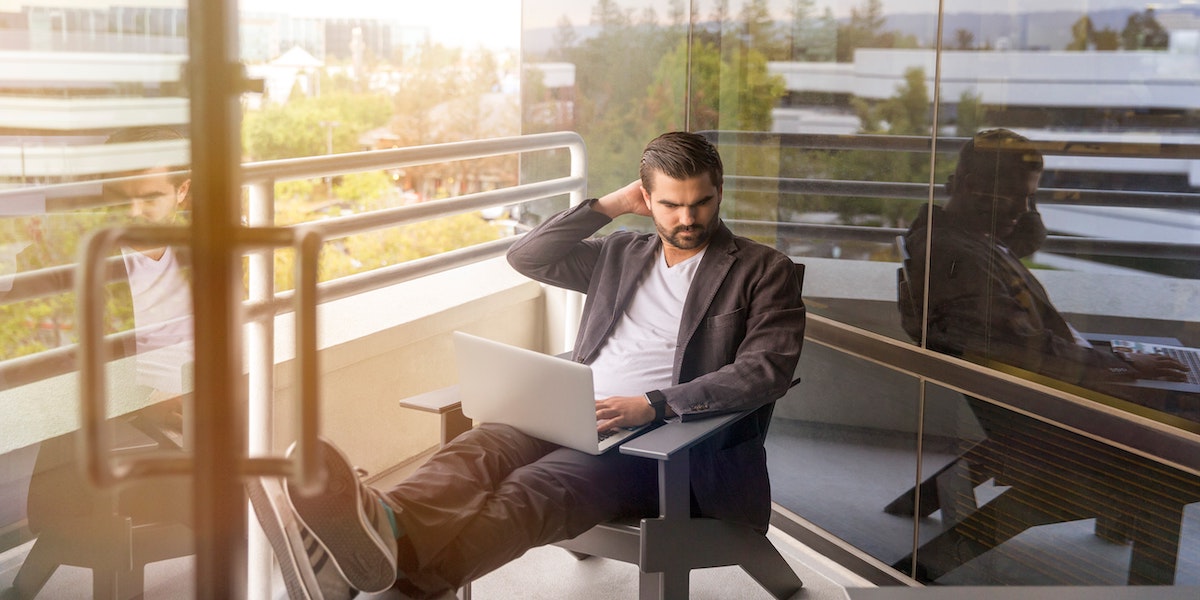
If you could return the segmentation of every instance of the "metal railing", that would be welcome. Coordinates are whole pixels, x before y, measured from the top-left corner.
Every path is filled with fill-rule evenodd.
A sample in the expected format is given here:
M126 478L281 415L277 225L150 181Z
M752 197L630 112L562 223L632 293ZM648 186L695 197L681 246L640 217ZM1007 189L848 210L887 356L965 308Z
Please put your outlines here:
M854 151L956 154L970 138L956 137L939 137L935 145L931 138L918 136L807 134L780 134L760 132L706 131L700 133L723 146L769 147L805 151ZM926 183L890 182L796 178L780 173L779 177L729 176L725 178L725 193L778 193L782 199L810 196L911 200L915 205L929 201L931 187ZM1085 206L1200 210L1200 193L1186 193L1060 188L1040 188L1035 197L1039 205ZM1200 243L1138 242L1084 237L1050 236L1042 247L1045 252L1106 256L1200 260ZM1027 145L1045 155L1081 157L1180 159L1200 160L1200 145L1108 142L1033 141ZM779 223L776 231L768 233L769 224L744 222L742 231L752 231L758 234L803 235L833 240L856 240L889 244L903 230L842 225ZM932 191L935 199L943 200L948 197L942 185L936 185Z
M243 180L250 196L249 226L271 226L274 221L274 184L278 182L569 147L573 156L569 176L491 191L292 226L312 230L325 240L461 213L569 194L574 202L581 201L585 189L582 140L574 133L554 133L398 149L250 163L243 167ZM784 198L803 196L862 197L928 201L928 184L727 175L726 194L757 192L779 193ZM326 302L503 254L512 241L508 239L364 272L321 283L318 287L318 302ZM723 145L774 146L799 150L909 152L929 152L934 149L930 138L913 136L794 134L711 131L701 133ZM1186 260L1200 260L1200 245L1188 243L1140 242L1050 235L1043 247L1046 252ZM894 228L728 219L739 232L748 235L776 235L784 238L874 242L888 246L902 230ZM1200 194L1062 189L1039 189L1039 203L1156 208L1200 207ZM1181 158L1200 159L1200 144L1033 142L1045 154L1075 156ZM0 363L0 381L15 386L72 371L76 356L75 346L67 346ZM104 182L93 181L0 191L0 202L37 194L51 211L77 210L102 206L98 192ZM73 286L74 266L67 265L15 274L13 289L4 302L14 302L68 291ZM251 297L246 306L249 319L256 320L288 310L293 293L259 289L273 263L252 252L250 256ZM968 138L938 138L936 153L955 154ZM109 347L116 351L131 332L108 336ZM110 277L119 277L119 261L111 261ZM940 185L934 189L934 198L945 197Z
M564 132L396 149L251 163L244 166L243 179L249 193L249 227L270 227L274 225L276 182L524 153L565 149L571 154L569 173L562 177L424 203L289 226L288 229L311 231L324 241L456 214L566 195L572 204L582 201L586 188L586 150L578 134ZM317 303L339 299L502 255L517 238L508 238L322 282L317 286ZM290 310L294 291L275 292L272 249L249 251L248 278L251 290L245 307L248 320L255 323ZM10 388L74 371L79 347L70 345L0 363L0 381ZM105 206L98 196L103 180L0 191L0 202L37 194L54 210L75 210ZM68 292L75 287L75 265L64 265L15 274L5 304ZM118 352L133 334L132 330L105 337L109 351ZM121 277L120 257L108 261L108 281Z

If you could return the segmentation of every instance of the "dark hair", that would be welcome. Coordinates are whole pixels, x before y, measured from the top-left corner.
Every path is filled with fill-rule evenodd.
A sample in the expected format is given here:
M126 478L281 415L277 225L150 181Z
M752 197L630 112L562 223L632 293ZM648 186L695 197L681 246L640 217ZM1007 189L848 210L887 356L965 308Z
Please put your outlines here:
M947 185L948 191L953 194L955 185L969 178L976 188L993 187L1002 179L1027 176L1045 169L1042 155L1029 139L1008 129L989 129L978 133L964 145L960 152L954 176Z
M660 172L676 180L688 179L704 173L709 174L713 184L718 187L723 186L723 167L721 159L715 147L700 135L688 132L669 132L658 136L647 145L642 156L640 166L640 175L643 187L648 191L652 191L653 176L654 172Z

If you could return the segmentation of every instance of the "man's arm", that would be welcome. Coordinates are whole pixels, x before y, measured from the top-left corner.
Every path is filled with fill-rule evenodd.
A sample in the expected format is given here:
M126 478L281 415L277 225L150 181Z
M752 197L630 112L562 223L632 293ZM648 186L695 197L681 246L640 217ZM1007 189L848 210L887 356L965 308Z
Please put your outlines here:
M1004 274L970 254L956 253L952 256L935 256L934 277L943 277L943 284L930 287L930 323L928 335L930 346L995 360L1074 383L1096 380L1129 380L1134 378L1135 370L1110 352L1080 345L1072 338L1054 331L1035 310L1029 289L1014 289ZM1057 314L1049 316L1061 319Z
M587 291L602 245L601 241L587 239L614 218L622 214L649 214L642 199L640 182L636 181L599 199L591 200L553 216L517 241L508 251L507 260L514 269L532 279L548 284L580 292ZM639 205L643 212L637 212Z

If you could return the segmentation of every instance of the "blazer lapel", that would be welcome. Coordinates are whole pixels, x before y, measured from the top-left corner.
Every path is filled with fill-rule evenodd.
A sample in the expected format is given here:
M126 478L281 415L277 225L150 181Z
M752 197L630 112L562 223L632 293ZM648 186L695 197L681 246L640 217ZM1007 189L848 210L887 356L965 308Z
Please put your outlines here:
M717 232L714 236L697 271L685 302L681 318L678 342L679 351L676 355L675 376L678 380L680 363L683 352L708 312L723 282L736 260L734 255L736 248L731 231L721 222ZM703 281L701 286L696 284Z

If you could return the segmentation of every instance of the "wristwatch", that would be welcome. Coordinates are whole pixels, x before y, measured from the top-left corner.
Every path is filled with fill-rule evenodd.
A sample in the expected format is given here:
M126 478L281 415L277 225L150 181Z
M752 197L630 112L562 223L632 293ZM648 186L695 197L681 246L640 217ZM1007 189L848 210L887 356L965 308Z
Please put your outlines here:
M655 412L654 421L663 421L666 417L666 411L667 405L665 399L659 394L653 394L656 399L652 399L651 394L653 393L648 393L644 394L648 404L654 409Z

